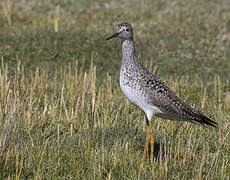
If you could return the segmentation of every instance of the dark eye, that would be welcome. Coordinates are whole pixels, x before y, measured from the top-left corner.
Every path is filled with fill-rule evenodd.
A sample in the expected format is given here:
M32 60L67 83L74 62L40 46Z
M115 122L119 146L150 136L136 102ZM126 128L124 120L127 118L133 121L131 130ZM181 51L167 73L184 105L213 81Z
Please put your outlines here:
M126 29L127 33L129 30L130 29Z

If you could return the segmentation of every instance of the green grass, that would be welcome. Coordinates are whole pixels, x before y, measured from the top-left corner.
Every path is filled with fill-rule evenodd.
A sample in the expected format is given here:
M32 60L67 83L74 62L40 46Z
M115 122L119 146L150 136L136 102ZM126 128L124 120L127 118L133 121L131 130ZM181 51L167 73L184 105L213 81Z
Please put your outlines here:
M0 179L139 179L228 179L230 172L229 159L230 138L229 134L230 124L230 88L229 84L230 54L230 29L229 25L230 13L230 4L226 1L205 0L201 1L195 0L155 1L145 0L144 3L124 1L61 0L53 1L27 1L3 0L0 7L0 56L1 60L0 71ZM204 129L196 125L182 122L174 122L154 117L153 126L155 137L156 159L154 163L145 162L144 166L140 169L140 162L145 140L145 127L144 114L127 100L121 92L118 82L119 68L121 61L120 44L119 40L104 41L104 38L114 32L114 26L121 22L129 22L134 26L135 40L138 55L148 68L155 73L186 102L201 111L219 124L218 129L212 128ZM138 125L139 130L135 138L135 130Z

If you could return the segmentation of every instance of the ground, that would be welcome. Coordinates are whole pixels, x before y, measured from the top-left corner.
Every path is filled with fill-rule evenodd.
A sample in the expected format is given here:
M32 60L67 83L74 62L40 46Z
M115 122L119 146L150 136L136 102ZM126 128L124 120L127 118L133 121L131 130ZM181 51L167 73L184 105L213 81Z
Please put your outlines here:
M121 0L113 1L101 0L97 1L89 0L39 0L2 0L0 4L0 56L1 60L0 73L0 179L6 178L13 179L75 179L79 178L92 179L201 179L209 178L218 179L228 179L230 174L229 155L230 141L229 133L230 125L230 87L229 83L230 75L230 2L222 0L193 0L129 1ZM133 24L136 49L139 58L143 61L147 68L158 76L186 102L218 123L218 128L210 128L204 129L197 125L175 121L174 122L157 118L153 118L153 130L155 137L155 160L153 164L148 161L140 169L140 163L145 141L145 126L144 113L127 101L121 91L118 82L121 59L121 52L120 41L115 39L108 41L103 40L115 31L115 26L123 21ZM137 126L139 130L135 133Z

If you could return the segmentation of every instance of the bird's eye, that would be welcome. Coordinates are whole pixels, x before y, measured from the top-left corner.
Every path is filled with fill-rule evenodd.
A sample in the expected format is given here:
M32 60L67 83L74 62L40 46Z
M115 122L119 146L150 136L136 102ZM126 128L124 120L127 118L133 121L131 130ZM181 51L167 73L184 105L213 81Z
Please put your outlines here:
M126 29L127 33L129 30L130 29Z

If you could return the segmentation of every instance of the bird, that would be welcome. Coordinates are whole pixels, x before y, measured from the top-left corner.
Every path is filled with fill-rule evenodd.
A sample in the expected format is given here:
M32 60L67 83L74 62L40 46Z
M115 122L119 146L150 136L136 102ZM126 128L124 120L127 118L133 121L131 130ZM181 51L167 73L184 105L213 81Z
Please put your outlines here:
M187 104L181 99L162 81L155 75L149 71L147 69L139 59L136 52L134 41L134 35L132 26L128 23L120 23L115 27L116 31L113 35L107 37L105 40L109 40L113 38L117 37L121 39L122 54L122 60L120 70L120 74L119 81L120 87L123 93L128 99L132 103L142 110L145 113L147 129L147 132L144 149L141 161L141 164L143 164L148 153L151 161L152 161L154 156L154 139L152 127L152 120L154 116L159 117L165 119L174 120L185 121L193 123L200 125L205 128L206 126L217 127L217 123L212 120L193 108ZM148 152L149 148L150 143L150 154Z

